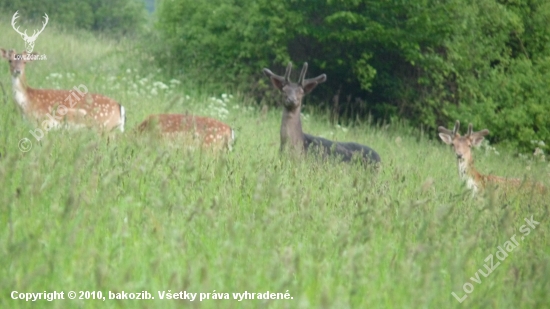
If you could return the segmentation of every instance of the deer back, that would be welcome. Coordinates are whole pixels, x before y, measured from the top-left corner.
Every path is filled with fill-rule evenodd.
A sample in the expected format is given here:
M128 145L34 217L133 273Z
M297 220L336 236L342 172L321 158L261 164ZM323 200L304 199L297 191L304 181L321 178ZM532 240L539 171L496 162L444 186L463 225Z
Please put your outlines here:
M311 147L321 152L324 157L331 156L336 156L340 157L342 161L347 162L351 161L354 155L361 155L363 163L380 163L381 159L377 152L367 146L351 142L337 142L307 134L304 134L304 146L307 152Z
M192 115L180 114L158 114L156 115L151 115L138 126L138 130L141 132L148 130L153 131L165 138L180 140L187 143L194 144L198 144L205 147L217 149L226 148L230 149L234 141L234 131L230 126L220 121L211 118Z

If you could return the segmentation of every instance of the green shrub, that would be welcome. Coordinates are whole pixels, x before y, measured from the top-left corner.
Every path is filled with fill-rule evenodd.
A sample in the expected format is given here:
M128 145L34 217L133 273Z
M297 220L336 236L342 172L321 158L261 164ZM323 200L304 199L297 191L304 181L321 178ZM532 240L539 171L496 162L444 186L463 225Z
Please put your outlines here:
M186 0L161 2L157 26L164 48L157 57L180 73L206 84L221 84L242 87L260 99L270 86L260 72L265 66L282 73L289 59L295 64L295 75L304 61L310 62L310 76L326 72L329 80L312 95L331 105L334 112L352 117L372 115L378 119L406 118L413 124L435 129L440 125L448 125L458 117L463 122L473 122L476 127L486 126L493 132L490 138L494 141L504 141L522 151L532 150L531 140L549 141L550 123L541 119L547 119L550 106L544 85L548 84L548 58L550 54L550 29L546 26L550 13L550 5L540 0L497 1L493 0L403 1L371 1L367 0L317 1L218 0L201 2Z

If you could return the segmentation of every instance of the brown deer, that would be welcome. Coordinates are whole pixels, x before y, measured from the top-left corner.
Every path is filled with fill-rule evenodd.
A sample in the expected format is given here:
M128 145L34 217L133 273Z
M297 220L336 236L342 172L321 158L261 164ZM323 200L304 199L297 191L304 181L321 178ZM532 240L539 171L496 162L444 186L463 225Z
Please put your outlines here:
M289 63L284 76L280 76L276 75L267 68L263 69L264 74L269 77L274 87L282 92L285 98L283 105L283 110L281 127L280 132L280 152L284 151L285 147L289 146L293 153L302 154L307 154L308 150L312 147L316 148L321 153L323 157L332 156L336 156L345 162L351 161L354 154L358 154L364 163L373 163L377 165L381 162L378 153L369 147L355 143L349 142L336 142L307 134L302 131L302 127L300 115L303 97L314 89L319 84L325 82L327 77L323 74L311 79L305 79L308 64L304 63L298 82L293 84L289 79L293 63Z
M86 86L80 85L71 90L33 89L26 83L25 68L26 63L34 60L37 55L25 53L18 54L13 50L0 49L2 57L8 60L12 79L13 93L15 101L23 115L30 120L42 121L43 126L47 122L48 128L64 126L71 128L80 127L94 127L107 130L111 130L117 127L124 132L125 116L125 108L112 99L98 94L89 94Z
M196 145L215 150L219 150L224 149L231 150L235 139L234 131L229 125L211 118L192 115L180 114L158 114L156 115L149 115L138 127L139 132L153 131L151 133L156 133L165 138L185 141L190 146Z
M449 130L441 126L438 128L439 132L439 137L447 144L452 146L457 158L459 177L465 181L468 188L472 190L474 194L483 189L488 185L500 185L504 187L520 188L523 184L533 186L540 192L546 192L545 187L539 183L529 183L516 178L508 178L491 175L484 175L478 172L475 168L471 148L473 146L478 147L484 139L484 136L488 135L489 131L485 129L477 132L473 132L473 126L470 122L466 135L462 136L459 133L460 123L457 119L453 130Z

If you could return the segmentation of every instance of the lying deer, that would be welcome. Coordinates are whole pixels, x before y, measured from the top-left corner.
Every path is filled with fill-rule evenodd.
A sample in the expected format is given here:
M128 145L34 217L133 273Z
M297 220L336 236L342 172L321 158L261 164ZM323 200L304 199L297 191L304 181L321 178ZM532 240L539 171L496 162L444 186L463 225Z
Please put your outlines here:
M380 163L380 156L370 147L350 142L336 142L304 133L302 130L300 115L303 97L314 89L317 85L326 81L326 75L323 74L311 79L304 79L309 65L304 63L298 82L294 83L289 80L292 64L289 62L284 76L280 76L276 75L266 68L263 69L264 74L269 77L274 87L282 92L285 97L280 134L280 152L284 151L285 147L289 146L293 152L300 154L307 154L307 151L313 146L319 150L324 157L331 156L338 156L341 160L346 162L351 161L354 154L360 155L364 163Z
M231 150L235 138L233 129L227 124L211 118L182 114L158 114L148 116L138 127L139 132L152 131L165 138L178 140L186 142L190 146L200 146L215 150L226 149Z
M489 184L493 185L498 184L508 187L521 187L524 183L521 179L513 178L508 178L491 175L484 175L480 173L475 169L471 149L472 146L478 147L484 139L484 136L488 135L489 131L485 129L477 132L473 132L473 127L470 122L467 133L463 137L459 133L460 123L457 119L453 130L449 130L441 126L438 128L439 132L439 137L447 144L452 146L455 152L457 159L459 175L461 179L465 181L468 188L472 190L474 194L483 189ZM539 192L545 192L545 187L539 183L533 184Z
M2 57L8 60L12 81L14 98L17 105L24 116L30 120L48 120L48 128L64 126L71 127L95 127L110 130L117 127L124 132L125 116L125 108L112 99L98 94L88 94L86 86L82 85L74 87L74 91L46 89L34 89L27 85L25 73L25 66L27 62L33 61L36 55L25 52L18 54L13 50L0 49Z

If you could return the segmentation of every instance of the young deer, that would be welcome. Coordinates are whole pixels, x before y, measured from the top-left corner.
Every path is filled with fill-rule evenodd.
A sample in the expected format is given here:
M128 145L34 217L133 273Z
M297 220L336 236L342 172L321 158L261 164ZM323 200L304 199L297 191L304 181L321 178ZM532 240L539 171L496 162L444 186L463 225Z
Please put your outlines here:
M25 52L18 54L13 50L0 49L2 57L8 60L12 81L14 98L17 105L25 117L31 120L41 120L48 119L49 127L59 127L63 125L70 127L94 127L109 130L117 127L124 132L125 116L125 108L112 99L98 94L87 94L87 88L83 85L74 88L76 92L72 90L33 89L26 83L25 68L26 63L34 60L34 54L29 54Z
M189 144L195 144L216 150L225 149L231 150L234 139L234 132L232 128L226 124L217 120L211 118L182 114L159 114L155 115L149 115L138 127L139 132L152 131L159 134L165 138L186 140Z
M462 180L466 181L467 187L472 190L474 194L483 189L489 184L493 185L497 184L506 187L513 187L517 188L521 187L524 182L520 179L514 178L507 178L491 175L482 175L475 169L471 149L472 145L476 147L480 145L484 138L490 132L486 129L477 132L473 132L473 127L470 122L467 133L463 136L459 135L460 122L457 120L452 131L441 126L438 128L439 132L439 137L447 144L452 146L455 152L457 159L459 175ZM545 192L545 187L538 182L533 185L540 192Z
M305 79L308 64L304 63L298 82L294 83L289 80L292 64L289 62L284 76L280 76L276 75L266 68L263 69L264 74L269 77L274 87L282 92L285 97L280 134L281 143L280 148L281 153L288 144L292 151L299 154L307 154L308 149L313 146L319 149L324 157L331 155L340 157L342 161L350 161L355 153L360 154L364 163L380 163L380 157L374 150L367 146L349 142L334 142L323 138L310 135L303 132L301 122L300 115L303 97L314 89L317 85L326 81L326 75L323 74L311 79Z

